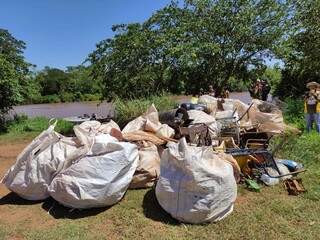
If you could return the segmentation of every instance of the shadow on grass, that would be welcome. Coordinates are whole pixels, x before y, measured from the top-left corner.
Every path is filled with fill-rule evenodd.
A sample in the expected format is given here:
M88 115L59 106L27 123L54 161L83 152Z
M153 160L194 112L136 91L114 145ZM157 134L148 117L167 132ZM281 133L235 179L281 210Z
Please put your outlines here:
M37 204L42 202L42 200L35 201L27 200L22 198L18 195L15 193L11 192L1 198L0 201L0 205L32 205Z
M155 191L156 190L152 189L145 194L142 205L144 214L146 217L152 219L152 220L161 222L172 225L180 225L180 222L174 219L165 211L162 208L158 202L155 195Z
M83 209L72 209L64 206L60 204L52 198L50 197L42 204L42 208L46 211L53 217L56 219L63 219L61 218L68 219L77 219L98 215L98 214L107 210L113 206L99 208Z

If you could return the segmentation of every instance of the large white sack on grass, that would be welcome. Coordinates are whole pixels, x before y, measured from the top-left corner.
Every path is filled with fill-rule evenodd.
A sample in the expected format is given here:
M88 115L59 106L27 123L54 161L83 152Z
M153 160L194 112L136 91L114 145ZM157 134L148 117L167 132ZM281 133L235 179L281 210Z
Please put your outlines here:
M152 187L158 178L160 174L160 157L158 151L157 146L150 142L143 142L143 146L139 149L139 159L137 168L130 185L129 188L133 189L140 188Z
M41 200L49 198L48 187L55 175L65 167L65 160L70 160L78 154L77 146L72 138L67 138L54 131L55 124L54 124L44 131L29 144L17 158L16 162L8 171L2 180L7 188L24 198L30 200Z
M92 145L95 137L96 136L100 134L110 134L110 133L113 127L114 128L120 131L120 126L119 128L118 124L111 120L107 123L101 124L100 122L96 121L88 121L84 122L79 125L74 126L74 132L81 144L87 146L89 149Z
M147 112L127 124L122 131L122 133L129 133L134 132L139 130L146 131L154 133L156 133L157 136L162 137L171 138L174 134L174 130L166 124L162 124L159 120L159 115L157 110L154 105L155 104L152 104L147 111Z
M160 177L156 187L156 197L161 207L175 218L183 222L194 223L212 222L219 221L226 217L233 211L233 207L237 194L237 187L233 172L233 168L231 164L223 160L213 151L212 147L198 147L188 146L184 138L177 143L169 143L167 149L161 154Z
M139 158L137 146L133 144L114 140L108 135L102 134L95 138L94 143L91 149L91 154L77 160L68 168L58 174L54 179L49 187L50 195L56 200L67 207L83 209L88 208L109 206L114 204L121 200L125 193L131 181L137 166Z

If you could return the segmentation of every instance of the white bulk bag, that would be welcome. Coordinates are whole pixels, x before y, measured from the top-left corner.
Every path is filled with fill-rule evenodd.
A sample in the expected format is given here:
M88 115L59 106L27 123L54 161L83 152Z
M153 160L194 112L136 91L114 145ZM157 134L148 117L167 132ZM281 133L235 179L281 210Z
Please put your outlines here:
M204 124L209 127L209 132L212 139L215 139L218 135L219 130L218 125L216 121L215 117L212 116L202 111L196 110L189 110L188 113L190 119L192 119L194 120L190 123L193 124Z
M233 173L233 169L231 164L223 160L213 151L212 147L198 147L188 146L186 141L183 137L178 143L171 143L167 144L168 148L161 154L160 177L156 187L156 196L159 203L165 211L167 211L173 217L183 222L194 223L213 222L221 220L230 214L233 210L233 205L236 199L237 193L237 187Z
M120 126L119 128L118 124L111 120L107 123L103 124L97 121L88 121L84 122L79 125L74 126L74 130L75 134L82 145L86 146L89 148L93 145L94 137L100 134L110 134L112 129L113 128L114 128L120 131Z
M169 138L173 136L174 134L174 130L166 124L162 124L159 120L159 115L157 110L153 103L149 108L143 115L138 117L127 124L122 131L123 134L134 132L140 130L149 132L156 133L157 136L162 137Z
M200 96L198 100L198 104L202 104L206 105L206 106L209 111L211 115L215 116L218 106L217 101L218 99L214 97L207 95L203 95L201 96Z
M139 157L137 146L133 144L124 142L119 142L111 137L107 134L102 134L94 139L94 143L91 149L91 154L77 160L68 168L58 174L54 179L49 187L50 195L56 200L67 207L83 209L88 208L109 206L114 204L121 200L125 193L132 179L132 177L136 169Z
M72 138L67 138L54 131L55 123L33 140L19 155L16 162L8 171L2 180L7 188L24 198L30 200L42 200L49 197L48 191L48 187L56 174L63 169L66 160L77 154L77 146Z
M139 160L137 168L129 188L133 189L140 188L152 187L159 176L160 174L160 158L157 147L156 145L150 142L143 142L143 146L139 151Z

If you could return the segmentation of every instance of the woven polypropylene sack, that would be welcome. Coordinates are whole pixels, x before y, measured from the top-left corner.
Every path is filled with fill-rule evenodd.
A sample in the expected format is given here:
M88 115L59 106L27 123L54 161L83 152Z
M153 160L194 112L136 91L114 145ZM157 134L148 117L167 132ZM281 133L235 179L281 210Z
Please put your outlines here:
M65 165L65 161L76 154L78 149L75 141L71 138L67 138L54 131L55 124L54 124L44 131L29 144L18 156L16 162L7 172L2 180L8 189L18 194L23 198L30 200L42 200L49 197L48 188L55 175L59 173Z
M213 222L221 220L227 216L232 212L237 193L237 188L231 164L223 160L213 151L212 147L198 147L188 146L184 138L177 143L169 143L167 149L161 154L160 177L156 187L156 196L159 203L165 211L167 211L174 218L183 222L194 223Z
M133 144L124 142L119 142L106 133L95 137L93 145L88 155L77 160L68 168L58 174L54 179L49 187L50 195L56 200L67 207L83 209L88 208L109 206L114 204L121 200L125 193L132 179L134 173L136 169L139 157L137 146Z

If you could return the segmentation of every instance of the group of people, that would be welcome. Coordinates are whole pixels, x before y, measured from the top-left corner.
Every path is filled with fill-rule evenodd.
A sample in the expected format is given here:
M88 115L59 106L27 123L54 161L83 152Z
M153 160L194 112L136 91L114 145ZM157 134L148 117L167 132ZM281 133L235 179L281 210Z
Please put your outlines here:
M307 132L310 132L314 123L315 123L317 132L320 133L320 84L315 82L311 82L307 84L307 88L309 88L309 91L305 93L304 100L304 108L306 124L306 128Z
M271 88L269 84L266 80L263 80L257 79L256 82L255 82L250 86L249 91L252 98L257 99L264 101L267 101L269 93L271 89Z

